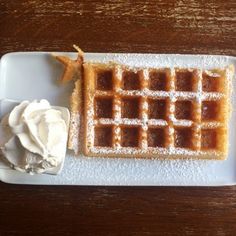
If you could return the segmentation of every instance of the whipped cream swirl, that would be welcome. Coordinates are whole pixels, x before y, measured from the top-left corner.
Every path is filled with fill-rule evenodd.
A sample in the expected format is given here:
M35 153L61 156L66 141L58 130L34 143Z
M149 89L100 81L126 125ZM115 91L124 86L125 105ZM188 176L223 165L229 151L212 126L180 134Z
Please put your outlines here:
M40 100L39 102L35 100L32 102L24 101L14 108L6 118L2 120L3 126L5 122L5 132L8 139L2 147L2 151L7 161L16 169L30 173L41 173L49 171L56 167L58 171L63 164L66 152L68 133L70 115L68 108L58 107L52 107L47 100Z

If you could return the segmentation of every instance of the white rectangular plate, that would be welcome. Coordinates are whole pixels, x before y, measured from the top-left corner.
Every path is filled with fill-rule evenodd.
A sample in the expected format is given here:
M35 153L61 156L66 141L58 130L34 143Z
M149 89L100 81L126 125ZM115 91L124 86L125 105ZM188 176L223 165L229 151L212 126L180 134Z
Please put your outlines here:
M156 186L158 185L167 186L211 186L234 185L236 182L236 131L236 111L233 109L230 121L230 133L229 137L230 141L229 155L226 161L172 160L153 160L131 159L120 159L90 158L82 156L76 157L68 151L63 170L60 174L56 176L43 174L31 176L5 167L0 167L0 180L7 183L26 184L69 185L142 185ZM63 68L48 52L22 52L6 54L1 58L0 71L0 99L12 99L17 101L47 98L53 105L68 106L69 96L73 88L72 84L61 86L57 83L58 79L61 75ZM231 64L236 65L236 58L232 57L224 56L192 55L160 54L137 54L85 53L85 60L90 60L102 62L114 61L133 66L184 67L197 67L206 69L214 67L222 67ZM66 55L76 59L76 53L57 53L61 55ZM232 98L233 108L236 106L235 94L233 93ZM236 86L234 78L233 83L233 89Z

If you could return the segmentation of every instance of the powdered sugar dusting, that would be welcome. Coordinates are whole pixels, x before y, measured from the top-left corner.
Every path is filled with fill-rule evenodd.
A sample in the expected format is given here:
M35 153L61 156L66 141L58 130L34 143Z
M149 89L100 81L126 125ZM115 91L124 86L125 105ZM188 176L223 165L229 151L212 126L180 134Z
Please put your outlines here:
M81 144L81 140L79 141L80 128L81 124L80 120L81 118L79 113L77 113L73 112L72 114L71 112L70 127L71 132L70 130L69 143L72 145L69 148L73 150L77 154L80 148Z
M221 75L218 73L213 72L208 70L205 70L205 73L210 76L212 77L219 78Z
M147 155L147 150L149 154L153 154L160 155L157 157L161 158L163 154L163 158L167 159L166 155L170 155L177 154L176 158L180 157L181 158L185 158L190 157L194 158L199 156L203 158L205 156L215 159L215 156L221 156L223 153L216 151L196 151L198 152L189 149L183 148L174 148L174 150L169 148L163 148L159 147L157 148L147 147L144 149L139 149L131 147L122 147L122 149L117 149L106 147L94 147L90 148L90 151L96 154L98 154L103 153L104 155L111 154L117 154L117 155L126 153L127 157L131 155L136 155L140 154Z
M148 89L138 90L132 90L126 91L128 90L122 90L120 89L116 92L121 96L140 96L154 98L171 98L173 102L178 98L180 99L187 100L195 99L199 97L199 94L195 92L175 91L168 92L166 91L153 91ZM203 99L219 99L225 96L224 94L217 92L203 92L202 91L201 96ZM96 91L95 94L97 96L110 96L113 94L110 92L100 91Z
M127 65L131 67L153 67L172 68L176 67L189 68L197 68L206 69L217 68L221 68L230 64L229 62L231 58L226 56L204 55L198 55L194 56L194 61L192 55L167 54L141 54L129 53L125 54L119 53L109 53L104 56L98 56L96 57L88 55L90 54L85 55L85 60L103 63L114 62Z
M54 184L87 185L206 185L212 182L213 183L221 181L220 175L217 171L217 166L221 164L219 161L191 160L192 159L184 160L164 160L121 158L105 158L100 157L98 158L78 156L75 158L72 154L68 153L62 173L58 176L47 176L47 184Z
M114 158L98 157L100 158L86 157L80 155L75 158L72 154L68 153L62 173L58 176L47 176L47 184L64 184L97 185L204 185L221 181L220 172L217 172L217 166L222 165L222 162L217 161L195 160L187 159L189 160L164 160L144 159L122 158Z

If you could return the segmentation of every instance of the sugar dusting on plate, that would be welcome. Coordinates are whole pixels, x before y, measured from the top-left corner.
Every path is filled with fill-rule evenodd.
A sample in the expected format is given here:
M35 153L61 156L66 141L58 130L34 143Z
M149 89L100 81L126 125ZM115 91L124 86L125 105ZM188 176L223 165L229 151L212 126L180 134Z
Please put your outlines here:
M75 156L71 153L70 153L65 163L65 167L61 175L56 181L60 184L77 184L112 185L207 185L211 182L222 181L221 174L217 171L220 167L220 165L228 165L229 160L223 162L223 161L179 160L154 160L126 158L100 158L79 156ZM106 56L101 58L90 58L88 55L88 59L98 62L106 62L113 61L131 66L160 67L184 67L188 68L195 67L205 69L209 69L213 67L221 67L229 65L229 57L205 56L185 56L179 55L175 56L171 55L154 55L146 54L142 55L126 54L106 54ZM56 180L51 179L52 183Z

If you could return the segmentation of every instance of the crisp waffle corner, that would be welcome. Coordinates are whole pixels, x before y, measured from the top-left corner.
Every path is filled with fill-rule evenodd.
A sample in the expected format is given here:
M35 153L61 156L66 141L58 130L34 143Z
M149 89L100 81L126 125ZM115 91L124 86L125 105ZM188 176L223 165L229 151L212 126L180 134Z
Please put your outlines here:
M232 65L221 69L203 70L195 68L134 68L114 63L102 64L89 62L83 64L83 75L82 79L83 93L83 153L89 156L116 157L174 159L178 158L209 159L226 159L228 148L228 124L230 112L230 82L233 76L234 70ZM76 104L77 95L81 92L73 91L72 104ZM74 107L71 113L79 113L78 108ZM81 86L76 86L75 90L81 90ZM75 134L76 130L71 129L71 134Z

